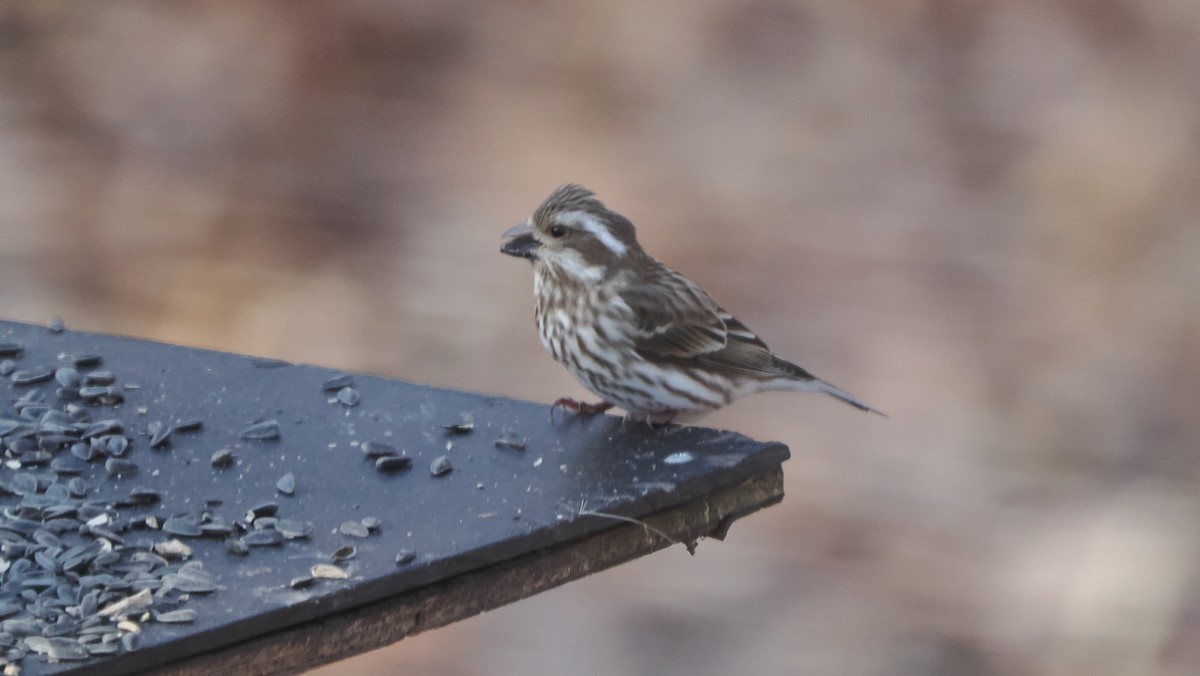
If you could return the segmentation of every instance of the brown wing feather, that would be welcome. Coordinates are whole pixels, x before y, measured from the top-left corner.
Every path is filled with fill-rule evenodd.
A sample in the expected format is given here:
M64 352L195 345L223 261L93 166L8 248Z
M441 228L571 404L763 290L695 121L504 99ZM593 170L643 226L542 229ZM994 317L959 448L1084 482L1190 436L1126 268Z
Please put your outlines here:
M633 312L637 329L634 346L642 356L648 359L695 366L729 376L767 378L789 375L812 377L801 369L796 373L785 367L790 365L775 357L764 342L743 324L724 310L705 292L685 277L666 268L645 283L627 288L619 294Z

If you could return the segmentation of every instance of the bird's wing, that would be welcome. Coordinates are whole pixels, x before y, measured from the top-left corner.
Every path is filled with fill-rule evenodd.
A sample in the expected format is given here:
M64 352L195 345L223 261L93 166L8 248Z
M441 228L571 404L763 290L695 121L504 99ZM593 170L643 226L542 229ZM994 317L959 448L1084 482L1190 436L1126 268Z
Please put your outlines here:
M633 327L632 337L637 350L663 357L689 358L722 350L727 344L728 339L726 326L719 316L719 308L708 295L684 277L674 274L662 274L641 283L631 285L621 290L618 294L631 310Z
M765 378L792 375L771 352L764 342L738 320L724 310L705 292L684 276L664 269L661 274L642 283L629 286L619 294L632 311L635 325L634 344L639 354L648 359L695 366L729 376Z

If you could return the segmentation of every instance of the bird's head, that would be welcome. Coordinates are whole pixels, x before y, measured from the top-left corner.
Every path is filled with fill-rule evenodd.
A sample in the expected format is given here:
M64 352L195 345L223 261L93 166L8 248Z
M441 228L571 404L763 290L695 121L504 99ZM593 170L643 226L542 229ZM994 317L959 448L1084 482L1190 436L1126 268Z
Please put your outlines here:
M527 221L509 229L503 234L509 240L500 248L503 253L528 259L554 273L565 275L578 281L596 283L605 279L614 268L642 254L633 225L628 219L610 210L590 191L580 185L568 184L559 187L548 196Z

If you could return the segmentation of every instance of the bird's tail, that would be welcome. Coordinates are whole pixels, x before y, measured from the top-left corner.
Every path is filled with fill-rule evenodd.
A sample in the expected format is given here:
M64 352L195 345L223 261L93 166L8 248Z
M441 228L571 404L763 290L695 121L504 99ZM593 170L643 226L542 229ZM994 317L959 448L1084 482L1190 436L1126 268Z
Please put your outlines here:
M803 368L779 358L775 356L773 365L777 368L786 372L787 376L776 379L771 389L818 392L826 394L865 412L870 412L886 417L885 413L867 404L856 397L833 385L814 376Z
M828 383L814 378L815 391L821 392L835 398L863 411L877 414L887 418L887 415L881 411L869 405L850 394Z

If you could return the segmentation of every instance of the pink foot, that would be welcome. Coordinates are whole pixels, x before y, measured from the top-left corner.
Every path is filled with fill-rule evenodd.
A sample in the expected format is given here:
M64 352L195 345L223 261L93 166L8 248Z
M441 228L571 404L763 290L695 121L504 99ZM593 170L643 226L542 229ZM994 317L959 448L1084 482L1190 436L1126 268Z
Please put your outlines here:
M564 397L556 400L551 407L551 418L556 409L561 408L586 415L592 415L604 412L614 407L614 404L606 402L591 403L581 402L571 398Z

